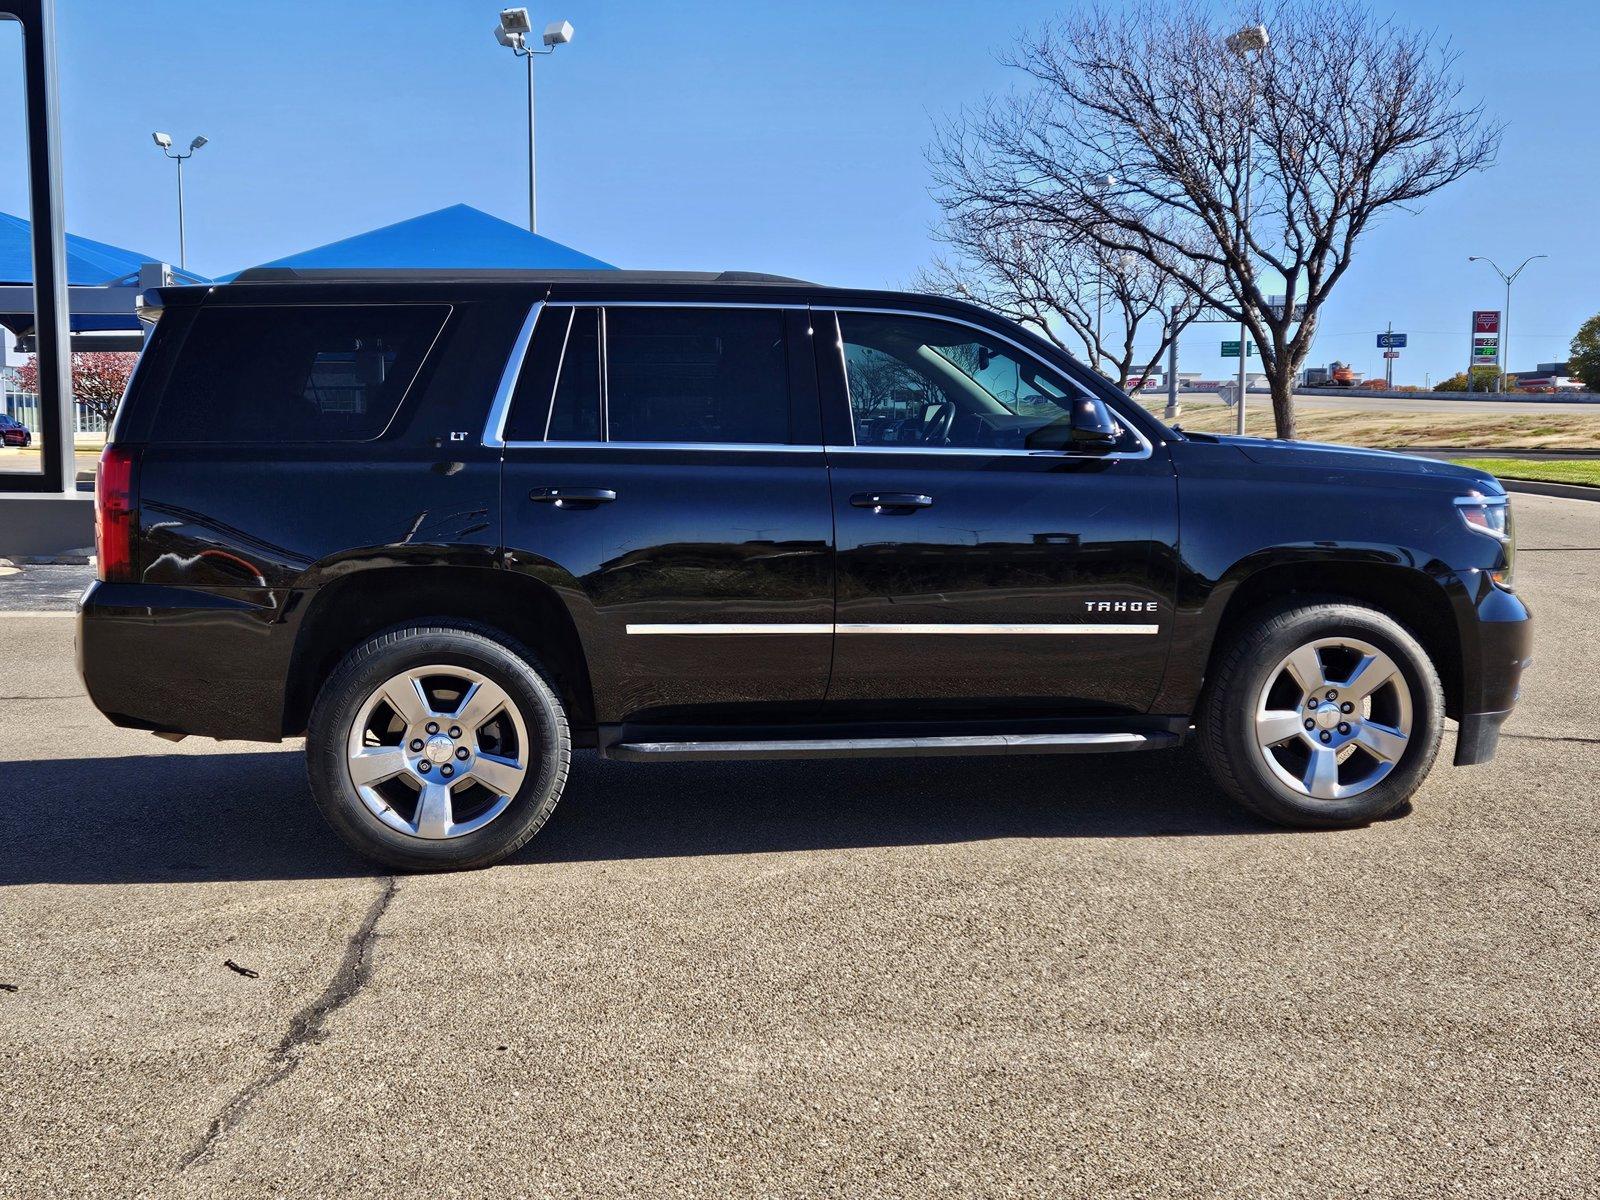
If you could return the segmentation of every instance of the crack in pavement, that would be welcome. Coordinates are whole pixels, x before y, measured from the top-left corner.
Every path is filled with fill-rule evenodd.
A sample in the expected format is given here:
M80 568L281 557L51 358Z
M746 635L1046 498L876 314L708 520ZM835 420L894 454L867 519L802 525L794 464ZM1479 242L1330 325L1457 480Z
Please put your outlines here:
M386 911L396 890L396 878L391 875L368 909L359 927L349 939L340 966L321 993L291 1017L288 1026L269 1058L265 1069L236 1093L211 1121L204 1135L182 1161L180 1171L185 1171L207 1157L221 1137L241 1121L260 1096L296 1071L303 1061L299 1049L325 1039L324 1027L328 1017L349 1003L369 980L372 967L371 948L377 924Z
M1508 739L1541 741L1546 742L1571 742L1585 744L1600 744L1600 737L1587 737L1572 735L1538 735L1510 732L1505 732L1501 736Z

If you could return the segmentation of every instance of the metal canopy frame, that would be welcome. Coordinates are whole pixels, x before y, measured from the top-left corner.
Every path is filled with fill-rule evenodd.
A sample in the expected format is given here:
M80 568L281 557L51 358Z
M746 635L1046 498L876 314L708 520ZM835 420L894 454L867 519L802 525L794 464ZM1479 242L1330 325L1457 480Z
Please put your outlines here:
M17 21L22 28L35 324L43 441L43 471L36 474L0 474L0 493L76 493L76 476L72 430L68 300L56 58L54 0L0 0L0 20Z

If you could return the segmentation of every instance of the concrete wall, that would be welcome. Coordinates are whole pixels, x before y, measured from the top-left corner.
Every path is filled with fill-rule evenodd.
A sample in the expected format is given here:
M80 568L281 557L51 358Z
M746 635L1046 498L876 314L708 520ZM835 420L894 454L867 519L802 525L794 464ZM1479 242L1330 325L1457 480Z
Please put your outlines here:
M0 494L0 557L50 556L94 547L94 506L92 493L82 492L74 495L52 495Z

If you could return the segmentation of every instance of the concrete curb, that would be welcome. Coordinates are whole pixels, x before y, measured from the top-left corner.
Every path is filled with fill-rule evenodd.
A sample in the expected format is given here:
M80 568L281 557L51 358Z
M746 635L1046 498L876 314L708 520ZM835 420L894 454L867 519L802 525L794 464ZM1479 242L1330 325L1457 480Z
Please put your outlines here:
M1591 501L1600 501L1600 487L1584 485L1510 479L1496 476L1507 491Z
M1474 402L1513 403L1536 403L1586 405L1600 404L1600 393L1590 392L1523 393L1461 392L1442 392L1434 390L1420 390L1408 392L1382 389L1297 387L1293 390L1296 397L1354 397L1376 399L1403 399Z

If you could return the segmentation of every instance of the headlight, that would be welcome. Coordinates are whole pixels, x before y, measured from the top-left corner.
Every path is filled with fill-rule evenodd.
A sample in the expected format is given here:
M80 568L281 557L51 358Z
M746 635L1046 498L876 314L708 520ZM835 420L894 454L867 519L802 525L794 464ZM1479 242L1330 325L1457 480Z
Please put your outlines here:
M1511 532L1508 497L1501 495L1486 495L1475 493L1468 496L1457 498L1454 502L1464 522L1474 531L1485 534L1503 542L1511 541Z
M1475 532L1494 538L1502 545L1503 560L1500 566L1487 572L1500 587L1509 589L1513 586L1514 550L1514 533L1508 496L1502 495L1488 495L1475 492L1467 496L1457 498L1454 502L1465 524Z

